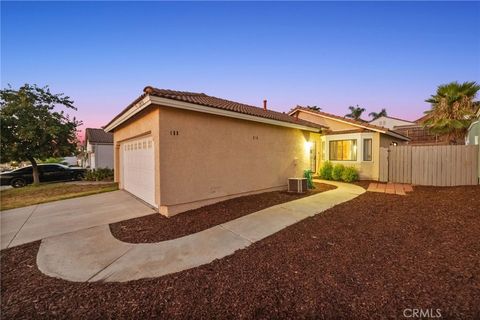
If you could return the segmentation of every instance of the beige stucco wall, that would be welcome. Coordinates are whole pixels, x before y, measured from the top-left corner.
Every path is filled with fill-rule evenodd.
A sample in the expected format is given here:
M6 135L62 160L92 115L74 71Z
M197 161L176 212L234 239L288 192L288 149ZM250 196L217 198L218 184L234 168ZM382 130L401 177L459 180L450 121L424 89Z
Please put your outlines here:
M405 143L403 141L378 132L366 130L368 131L363 132L340 134L333 134L322 136L322 141L324 142L325 150L321 150L322 162L329 160L329 142L336 140L357 140L357 161L330 161L334 164L339 163L348 166L356 167L359 171L360 180L378 180L379 176L379 168L380 146L387 147L393 142L400 144ZM339 131L359 129L359 127L339 121L325 118L320 115L311 114L298 110L298 116L299 118L323 125L328 126L331 131ZM372 138L372 161L363 161L363 139Z
M376 132L363 132L359 133L339 134L326 135L320 138L324 141L325 150L320 150L323 156L321 162L328 160L333 164L342 164L346 166L352 166L358 169L360 179L365 180L378 180L379 170L379 154L380 134ZM330 141L334 141L337 140L357 140L357 159L354 161L343 161L329 160L329 147ZM372 139L372 161L363 161L363 139Z
M254 122L165 107L160 107L160 130L161 152L160 162L161 192L160 212L169 216L187 210L240 195L287 188L287 178L303 176L303 170L309 168L310 156L306 141L316 142L318 153L320 135L299 130ZM172 135L170 131L178 131L178 135Z
M413 122L397 119L386 117L381 117L379 118L374 120L370 122L369 123L373 125L381 126L389 129L393 129L396 126L410 125L414 125L415 123Z
M330 130L335 131L351 130L358 129L358 127L352 125L347 123L345 123L338 121L325 118L318 115L311 114L303 111L302 110L298 110L297 109L296 114L298 114L298 118L322 125L327 126Z
M114 167L115 181L119 183L119 188L123 190L123 183L121 178L120 147L120 143L142 136L152 136L154 142L155 162L155 197L157 206L161 203L160 198L160 146L159 142L160 120L160 111L158 107L151 107L134 116L114 130Z

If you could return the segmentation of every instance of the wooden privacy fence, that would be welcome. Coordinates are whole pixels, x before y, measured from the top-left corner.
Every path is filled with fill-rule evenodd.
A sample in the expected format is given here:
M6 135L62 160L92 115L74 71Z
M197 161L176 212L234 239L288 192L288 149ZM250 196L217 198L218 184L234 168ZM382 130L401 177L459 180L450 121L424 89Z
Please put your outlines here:
M478 168L479 154L478 145L459 146L455 145L447 145L443 146L391 146L388 148L380 148L380 172L379 181L386 182L406 183L418 185L441 186L474 185L478 184Z

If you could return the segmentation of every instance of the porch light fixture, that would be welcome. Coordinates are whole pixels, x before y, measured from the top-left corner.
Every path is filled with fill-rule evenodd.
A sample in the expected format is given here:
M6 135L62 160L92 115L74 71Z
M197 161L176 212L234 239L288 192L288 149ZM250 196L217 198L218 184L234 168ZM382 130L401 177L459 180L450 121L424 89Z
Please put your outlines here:
M308 152L310 150L312 146L312 142L308 141L306 141L305 144L305 148Z

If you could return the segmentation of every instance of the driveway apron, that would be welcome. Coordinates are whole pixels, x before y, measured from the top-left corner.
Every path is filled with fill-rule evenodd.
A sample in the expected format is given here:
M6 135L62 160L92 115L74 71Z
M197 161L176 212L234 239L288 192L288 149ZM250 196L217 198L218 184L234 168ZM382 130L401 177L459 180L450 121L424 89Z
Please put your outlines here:
M36 205L0 212L1 236L1 249L8 248L62 234L102 225L106 225L124 220L151 214L155 211L125 191L115 191L105 193Z

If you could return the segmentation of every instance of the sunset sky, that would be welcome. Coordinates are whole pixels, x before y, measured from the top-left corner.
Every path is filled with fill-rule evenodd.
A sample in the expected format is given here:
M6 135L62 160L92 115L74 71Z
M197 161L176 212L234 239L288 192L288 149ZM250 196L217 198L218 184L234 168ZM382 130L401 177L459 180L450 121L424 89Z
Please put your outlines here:
M364 118L371 112L386 108L389 115L409 119L417 119L429 106L423 101L435 92L437 85L452 81L480 81L480 2L330 2L274 3L182 2L178 3L150 2L1 2L1 85L17 87L24 83L49 85L53 92L62 92L73 98L79 111L70 113L83 121L86 127L99 127L104 125L139 95L146 86L198 92L258 106L267 98L270 109L287 111L296 105L317 105L327 112L344 115L349 105L359 105L367 109Z

